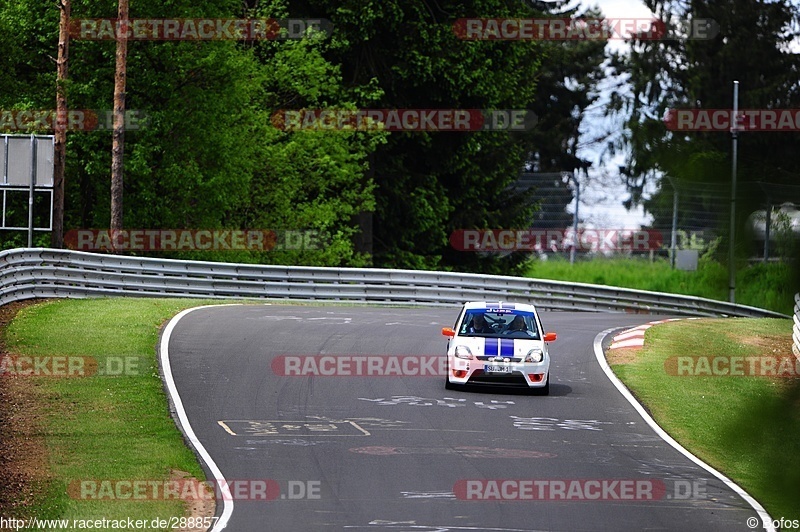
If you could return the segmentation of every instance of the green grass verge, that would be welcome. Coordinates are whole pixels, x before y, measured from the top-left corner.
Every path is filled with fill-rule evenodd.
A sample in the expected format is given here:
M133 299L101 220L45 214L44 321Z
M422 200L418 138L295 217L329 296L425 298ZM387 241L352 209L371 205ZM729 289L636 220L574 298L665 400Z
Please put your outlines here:
M90 501L74 498L67 493L70 482L77 480L168 480L172 470L184 471L199 479L205 478L193 453L185 444L167 409L167 400L158 372L155 352L160 325L183 309L204 304L222 302L179 299L116 299L62 300L42 303L23 308L7 328L5 336L6 348L10 354L38 356L95 356L100 364L109 357L132 356L146 358L147 363L139 365L137 375L76 377L19 377L31 386L40 411L39 428L46 447L50 478L30 509L30 515L45 519L121 519L130 517L136 519L166 518L186 515L183 501Z
M552 257L549 261L535 261L526 273L527 277L587 283L697 296L724 301L728 300L728 271L724 265L705 259L701 260L697 271L691 272L672 269L668 261L660 259L651 262L647 259L630 258L624 259L607 259L599 258L587 261L579 261L571 266L567 260ZM759 264L741 268L737 273L736 302L742 304L767 309L791 315L793 307L793 295L800 289L797 285L797 276L788 264L778 263Z
M800 519L800 380L793 378L778 378L747 376L679 376L665 367L665 360L679 356L722 356L791 355L791 320L737 318L721 320L704 319L663 324L647 329L645 348L618 355L612 351L608 356L612 368L624 383L647 408L661 427L697 456L735 481L760 502L774 518ZM614 363L618 356L623 363Z

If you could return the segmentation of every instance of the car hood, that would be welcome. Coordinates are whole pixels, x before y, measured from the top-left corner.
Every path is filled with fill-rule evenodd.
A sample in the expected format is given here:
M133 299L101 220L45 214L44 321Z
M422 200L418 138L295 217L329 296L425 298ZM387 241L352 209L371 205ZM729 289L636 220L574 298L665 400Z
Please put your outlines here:
M521 359L533 348L545 349L543 340L528 339L469 337L455 337L451 345L451 350L460 345L468 347L474 356L479 357L495 357L499 356L505 358Z

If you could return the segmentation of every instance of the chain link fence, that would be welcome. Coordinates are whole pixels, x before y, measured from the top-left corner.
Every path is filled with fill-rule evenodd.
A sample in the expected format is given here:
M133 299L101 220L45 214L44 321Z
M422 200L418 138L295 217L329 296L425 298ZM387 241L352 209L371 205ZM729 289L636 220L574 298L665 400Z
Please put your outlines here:
M730 187L710 182L685 182L665 178L660 185L660 189L646 192L640 205L626 209L624 188L609 177L601 179L565 172L523 173L515 185L518 190L533 190L533 199L540 203L530 227L546 236L537 252L542 256L560 254L568 257L573 246L578 260L602 256L622 256L626 255L669 258L672 250L695 250L700 254L723 244L729 232L731 196ZM736 244L742 255L746 255L752 262L786 260L797 256L800 248L800 185L778 185L744 182L737 186L737 218L744 221L743 227L737 228ZM636 229L649 230L636 241ZM550 229L562 231L561 238L555 233L546 233ZM575 219L576 200L579 196L577 223Z

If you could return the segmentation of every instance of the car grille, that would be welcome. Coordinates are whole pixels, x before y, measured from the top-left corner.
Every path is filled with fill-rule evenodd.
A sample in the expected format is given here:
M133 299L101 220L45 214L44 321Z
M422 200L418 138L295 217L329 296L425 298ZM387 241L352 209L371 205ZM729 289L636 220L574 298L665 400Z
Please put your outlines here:
M486 374L481 370L476 370L469 379L468 384L504 385L513 386L528 386L527 382L522 374L518 372L504 375L490 375Z

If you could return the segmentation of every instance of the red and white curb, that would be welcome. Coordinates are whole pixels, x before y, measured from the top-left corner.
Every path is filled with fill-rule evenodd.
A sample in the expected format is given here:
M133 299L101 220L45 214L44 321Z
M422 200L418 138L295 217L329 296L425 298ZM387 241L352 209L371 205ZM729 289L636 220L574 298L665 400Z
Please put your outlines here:
M700 319L698 318L674 318L650 322L624 331L616 335L612 338L612 342L608 349L629 348L641 348L644 344L645 331L655 325L685 319Z

